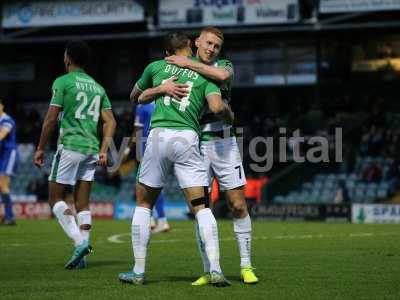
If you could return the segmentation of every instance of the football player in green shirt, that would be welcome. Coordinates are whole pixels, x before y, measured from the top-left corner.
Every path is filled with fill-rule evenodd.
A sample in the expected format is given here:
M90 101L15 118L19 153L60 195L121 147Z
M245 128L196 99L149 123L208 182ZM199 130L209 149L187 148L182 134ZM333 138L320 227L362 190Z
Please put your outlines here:
M156 106L151 121L151 130L147 140L145 152L139 167L138 180L136 187L136 207L132 222L132 239L135 261L133 271L119 274L119 279L124 283L142 284L144 280L145 265L147 248L150 237L150 223L151 209L160 192L167 180L168 176L175 174L190 209L195 215L200 232L200 237L207 253L210 263L209 275L211 283L217 286L225 286L229 284L222 273L219 261L219 245L217 223L210 209L206 207L208 181L205 166L199 148L200 120L201 112L208 106L212 113L216 114L227 122L233 122L233 114L227 105L222 101L219 88L214 84L196 72L169 64L164 59L152 63L147 66L142 76L136 84L131 94L131 99L142 104L155 100ZM167 53L186 56L192 56L190 39L182 33L176 32L167 35L165 41L165 48Z
M89 198L96 165L106 166L108 145L114 134L116 123L111 108L110 102L103 87L83 70L89 59L89 48L84 41L72 41L67 44L64 56L64 62L67 73L54 81L52 88L52 97L48 111L44 121L40 138L34 158L35 164L39 167L44 166L44 151L50 135L56 129L58 121L60 130L59 135L57 152L55 153L49 177L49 203L53 212L64 231L74 242L75 247L72 257L67 263L65 267L69 269L86 266L84 256L90 253L92 249L89 243L89 234L91 227L91 215L89 207ZM63 200L65 185L74 185L74 197L77 214L77 223L71 210ZM103 125L103 139L100 146L100 138L98 134L99 120Z
M254 273L251 262L251 233L252 229L251 222L244 196L244 188L246 180L239 149L231 125L216 118L207 111L201 118L202 131L201 140L201 151L207 165L210 186L213 176L217 179L221 190L225 192L225 196L230 205L233 217L233 226L240 253L241 280L245 283L252 284L257 283L258 279ZM168 56L165 60L179 67L191 69L219 83L223 100L229 104L231 100L231 88L234 72L233 64L229 60L218 59L224 40L223 34L219 29L212 27L206 27L200 32L200 36L196 39L195 44L197 48L197 61L179 56ZM199 238L197 238L204 267L205 274L195 281L192 285L204 285L209 283L210 279L208 274L209 266L209 261Z

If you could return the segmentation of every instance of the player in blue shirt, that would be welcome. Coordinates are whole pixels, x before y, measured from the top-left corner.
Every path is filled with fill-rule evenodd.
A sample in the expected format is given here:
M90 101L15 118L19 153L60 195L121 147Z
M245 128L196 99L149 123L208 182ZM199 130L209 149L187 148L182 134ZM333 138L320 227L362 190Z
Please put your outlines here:
M136 153L140 153L142 158L145 148L145 143L147 139L150 129L150 124L151 118L155 108L154 102L144 105L137 105L134 111L134 132L141 131L142 140L136 143L137 147L140 147L140 152L137 151ZM166 232L170 230L170 227L167 221L165 214L164 203L165 201L163 192L161 192L155 204L155 210L157 214L157 224L152 226L152 233Z
M7 225L16 225L12 208L12 204L10 196L10 181L16 170L19 159L16 140L16 123L12 117L5 113L4 108L5 108L4 101L0 99L0 189L2 202L4 203L4 219L2 220L2 224Z

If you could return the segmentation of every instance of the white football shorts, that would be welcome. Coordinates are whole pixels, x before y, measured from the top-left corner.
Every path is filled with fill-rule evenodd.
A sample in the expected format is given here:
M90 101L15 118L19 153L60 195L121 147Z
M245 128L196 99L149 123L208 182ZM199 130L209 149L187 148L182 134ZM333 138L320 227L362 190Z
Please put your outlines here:
M207 174L203 158L200 153L199 144L199 138L197 133L191 130L179 130L163 128L155 128L150 131L142 161L140 162L138 180L142 184L155 188L160 188L164 187L169 177L173 174L176 176L179 185L181 189L200 186L208 186Z
M64 149L61 144L54 156L53 160L50 174L48 180L62 184L71 185L75 185L77 181L93 181L95 172L96 164L99 158L98 154L94 155L86 155L75 151Z
M204 159L208 174L209 186L211 183L214 176L218 181L221 191L229 190L243 186L247 183L240 153L235 136L228 138L201 142L201 153Z

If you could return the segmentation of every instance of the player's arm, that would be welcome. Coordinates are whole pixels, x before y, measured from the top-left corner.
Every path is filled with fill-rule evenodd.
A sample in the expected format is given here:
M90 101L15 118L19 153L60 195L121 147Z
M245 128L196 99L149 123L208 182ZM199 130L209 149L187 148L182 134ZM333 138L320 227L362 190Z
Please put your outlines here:
M44 163L44 151L50 136L54 131L57 127L58 117L59 113L61 110L61 106L50 105L45 118L43 124L39 141L35 154L34 158L34 162L38 167L42 167Z
M165 58L167 62L178 66L184 68L188 68L192 70L201 74L202 75L220 83L225 82L229 80L233 77L233 69L232 64L222 67L218 67L205 64L191 59L187 57L174 55L173 56L169 56Z
M130 99L132 104L137 104L139 100L139 97L142 93L145 90L153 87L153 81L154 67L156 63L150 63L144 70L140 78L136 83L130 94Z
M11 130L12 128L12 124L9 123L5 123L0 129L0 141L4 140L7 136Z
M234 119L234 114L230 108L222 99L220 94L216 93L211 93L206 97L210 111L215 114L221 119L229 123L233 123Z
M210 81L206 83L205 90L205 97L208 103L209 109L210 111L216 115L221 119L229 123L233 123L234 119L234 115L228 104L227 104L222 100L221 93L220 89L212 82Z
M63 108L64 102L64 80L61 78L57 78L54 82L52 86L52 98L45 118L42 127L42 129L39 141L34 157L34 162L37 167L42 167L44 163L44 151L47 144L49 138L53 132L57 127L58 117Z
M142 92L142 89L141 91L136 83L130 94L130 100L132 104L134 104L138 102L138 99Z
M101 117L103 124L103 137L100 149L99 157L99 161L98 164L102 166L106 166L107 162L107 153L110 142L112 139L114 135L116 127L116 122L113 114L111 109L103 109L101 112Z
M176 83L177 77L173 76L162 84L156 87L146 89L142 92L138 98L138 103L142 104L146 104L152 102L156 98L161 95L167 95L175 99L180 99L188 95L188 85L184 84Z

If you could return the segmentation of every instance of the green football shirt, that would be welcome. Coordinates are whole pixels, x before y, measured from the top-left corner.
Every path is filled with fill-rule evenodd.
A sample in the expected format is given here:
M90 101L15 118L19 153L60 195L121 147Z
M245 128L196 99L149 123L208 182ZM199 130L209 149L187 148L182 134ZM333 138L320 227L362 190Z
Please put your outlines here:
M201 141L207 141L212 140L217 137L223 137L223 130L228 129L230 130L229 135L233 136L232 126L221 120L214 114L210 111L206 110L201 117L200 121L202 133L201 134ZM214 66L217 67L226 69L231 75L230 79L221 84L220 88L223 101L230 105L231 99L231 91L232 81L234 73L233 64L228 60L224 59L220 59L214 63Z
M200 135L200 126L199 121L201 114L204 110L207 96L213 94L221 94L220 90L217 85L207 79L196 72L186 68L181 68L168 63L164 60L159 60L148 65L145 69L141 77L136 84L137 88L143 91L149 88L155 87L160 85L173 76L177 77L177 83L188 84L189 94L179 101L166 95L161 95L155 99L155 110L152 116L151 123L151 128L159 127L164 128L176 129L180 130L187 129L195 131Z
M101 110L111 109L111 105L104 88L82 70L78 70L66 74L56 79L53 84L52 89L52 97L50 105L59 107L63 110L60 119L60 131L59 142L66 149L79 152L87 155L99 153L100 138L98 132L98 126Z

